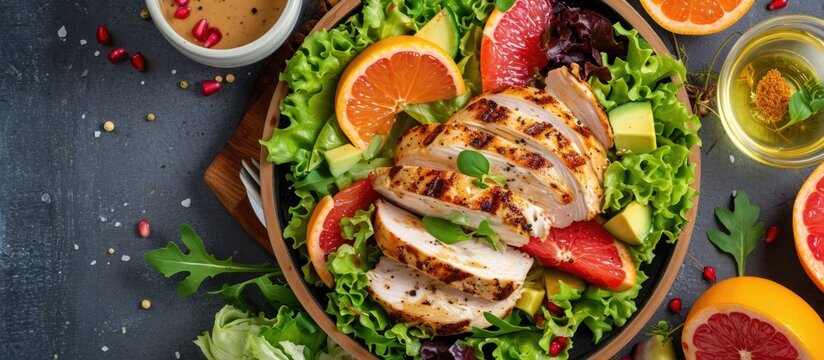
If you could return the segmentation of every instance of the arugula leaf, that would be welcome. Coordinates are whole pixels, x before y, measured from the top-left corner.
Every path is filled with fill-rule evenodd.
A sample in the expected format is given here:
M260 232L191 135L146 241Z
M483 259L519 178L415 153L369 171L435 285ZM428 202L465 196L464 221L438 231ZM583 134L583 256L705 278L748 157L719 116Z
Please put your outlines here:
M434 217L424 216L422 220L424 226L431 235L437 239L447 244L453 244L471 239L472 237L472 233L465 233L463 229L457 224L453 223L448 220Z
M206 253L202 240L189 225L182 224L180 228L182 241L189 250L189 254L184 254L174 242L169 242L166 247L152 250L144 254L144 261L156 270L162 273L168 278L178 273L185 272L190 273L179 284L177 292L180 297L185 297L195 293L204 280L225 273L272 273L280 270L271 264L251 265L237 264L232 261L230 257L224 260L218 260L212 255Z
M745 272L746 259L758 242L765 234L765 223L758 220L760 208L750 202L746 193L742 191L738 191L734 199L734 211L721 207L717 207L714 214L729 232L729 235L719 230L711 230L707 232L708 239L721 250L730 254L735 258L737 264L738 276L743 276Z
M274 283L271 278L277 276L281 276L283 272L278 271L255 278L233 285L224 284L220 290L210 291L209 294L216 295L220 295L227 302L237 308L244 310L250 310L251 308L246 301L243 295L243 292L247 286L254 284L258 287L265 298L272 304L276 306L281 305L286 305L292 307L299 307L300 303L288 285Z
M507 316L503 318L500 318L489 312L484 312L484 317L489 323L498 328L493 330L474 327L472 329L472 336L484 338L491 337L495 337L508 334L527 331L535 331L539 329L535 326L530 325L528 326L519 325L523 322L523 312L519 310L514 310Z
M779 129L779 131L803 121L824 108L824 82L820 82L814 85L803 85L800 90L791 95L789 105L789 109L790 121Z

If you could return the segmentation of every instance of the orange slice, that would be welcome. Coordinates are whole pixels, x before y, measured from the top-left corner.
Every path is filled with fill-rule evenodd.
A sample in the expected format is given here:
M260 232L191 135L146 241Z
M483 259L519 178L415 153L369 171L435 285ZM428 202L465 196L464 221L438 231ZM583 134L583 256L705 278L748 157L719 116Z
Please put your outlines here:
M797 195L793 209L793 226L796 251L803 267L812 281L818 286L820 290L824 292L824 162L807 178Z
M414 36L393 36L372 44L357 56L345 69L338 84L335 106L336 115L341 129L355 146L362 149L367 147L374 135L389 133L395 120L395 115L402 111L405 105L448 99L464 94L466 90L459 68L448 54L437 45L429 41Z
M642 5L650 16L662 27L674 33L688 35L700 35L717 33L737 22L750 8L755 0L641 0Z
M717 359L818 359L824 352L824 343L820 340L824 331L824 323L813 308L800 297L785 287L770 280L754 277L736 277L719 282L702 294L694 304L685 322L682 335L682 347L686 359L712 360Z

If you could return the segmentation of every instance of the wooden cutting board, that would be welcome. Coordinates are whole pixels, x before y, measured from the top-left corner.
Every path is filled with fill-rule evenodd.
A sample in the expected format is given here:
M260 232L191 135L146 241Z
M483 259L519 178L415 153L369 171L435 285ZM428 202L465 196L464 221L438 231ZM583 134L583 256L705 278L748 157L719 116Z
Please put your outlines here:
M296 31L296 33L267 60L253 88L243 114L234 133L205 171L204 180L213 193L229 212L252 237L271 254L274 254L265 228L258 220L251 206L239 177L241 166L241 160L258 159L260 152L259 140L263 132L267 113L278 79L278 74L284 69L286 59L292 55L318 21L337 0L319 1L308 13L309 17Z

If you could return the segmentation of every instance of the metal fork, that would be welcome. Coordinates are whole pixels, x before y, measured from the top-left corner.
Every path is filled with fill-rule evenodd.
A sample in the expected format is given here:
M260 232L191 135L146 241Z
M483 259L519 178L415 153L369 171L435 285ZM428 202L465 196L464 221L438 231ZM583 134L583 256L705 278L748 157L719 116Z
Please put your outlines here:
M262 225L266 227L262 205L259 171L260 171L260 165L256 159L252 158L250 160L253 165L251 165L245 160L241 160L242 165L240 173L239 172L240 179L243 184L253 210L256 216Z

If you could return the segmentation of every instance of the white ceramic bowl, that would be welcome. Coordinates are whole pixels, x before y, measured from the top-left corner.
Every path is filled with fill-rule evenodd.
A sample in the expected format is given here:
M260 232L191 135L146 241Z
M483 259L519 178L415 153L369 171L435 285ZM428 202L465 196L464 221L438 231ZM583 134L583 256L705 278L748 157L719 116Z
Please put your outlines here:
M282 45L292 33L300 15L302 0L287 0L285 8L276 23L265 33L261 37L250 43L239 47L228 49L210 49L192 43L175 32L164 16L161 7L161 0L146 0L146 4L152 20L163 36L181 53L193 60L206 65L223 68L230 68L248 65L259 61L267 57Z

